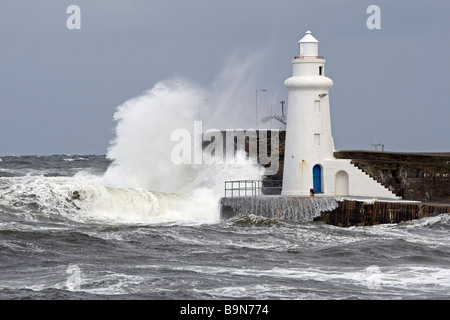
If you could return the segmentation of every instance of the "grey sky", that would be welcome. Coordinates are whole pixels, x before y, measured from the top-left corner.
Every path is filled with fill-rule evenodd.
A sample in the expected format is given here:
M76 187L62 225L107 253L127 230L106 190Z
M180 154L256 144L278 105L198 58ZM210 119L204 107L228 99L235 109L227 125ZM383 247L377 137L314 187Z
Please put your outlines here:
M112 117L117 106L151 88L158 82L178 74L201 85L209 85L220 71L230 55L235 51L252 52L268 49L270 60L254 89L265 87L269 89L261 98L261 112L268 112L273 101L279 114L279 99L288 100L283 83L292 73L291 59L298 54L298 41L309 28L319 41L319 53L326 58L326 75L335 82L330 94L333 135L336 149L372 149L371 142L383 143L388 151L450 151L450 62L450 1L434 0L363 1L337 0L315 1L283 0L273 1L241 0L182 0L176 1L126 0L0 0L0 155L49 154L105 154L113 135L114 123ZM375 4L381 7L381 30L369 30L366 26L367 6ZM68 30L66 8L74 3L81 8L81 30ZM255 90L249 90L249 101L255 96ZM249 128L255 123L249 118Z

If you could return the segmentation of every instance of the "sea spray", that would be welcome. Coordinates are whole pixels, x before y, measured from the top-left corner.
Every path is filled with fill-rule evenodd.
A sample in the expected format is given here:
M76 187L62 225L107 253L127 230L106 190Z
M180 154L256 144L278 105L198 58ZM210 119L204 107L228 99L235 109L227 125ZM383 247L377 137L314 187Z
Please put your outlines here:
M204 123L203 127L204 131L217 129L221 130L252 127L254 120L254 108L248 108L254 104L253 92L256 85L256 79L265 61L265 52L254 52L246 56L235 54L231 56L210 87L203 87L181 78L177 78L159 82L154 87L138 97L131 99L118 107L113 119L117 122L115 136L106 156L113 161L104 176L104 183L110 186L125 188L132 187L167 193L175 193L211 185L211 181L222 183L223 179L216 180L215 175L230 177L226 180L261 178L261 169L247 162L238 161L236 166L227 165L221 166L217 164L211 165L175 164L170 157L176 142L171 141L171 134L178 129L185 129L193 134L194 121L199 117ZM200 175L205 178L201 182ZM232 170L238 170L235 175ZM238 154L240 160L243 156Z
M267 83L260 84L260 79L264 79L263 71L269 63L268 59L269 49L263 49L258 51L247 54L243 54L235 52L229 56L225 63L224 67L207 90L208 94L206 103L204 103L201 116L205 128L215 128L223 130L240 128L243 129L251 128L255 129L255 90L263 86L267 86ZM269 92L272 98L276 96L276 92ZM264 107L261 102L260 108ZM257 119L260 124L261 119Z
M114 119L117 123L115 135L107 154L112 163L103 176L101 190L95 190L94 198L86 194L84 198L89 198L90 210L98 215L124 218L136 216L147 217L149 221L173 220L218 221L220 217L218 202L224 194L224 184L226 180L260 179L264 173L263 167L248 160L242 152L237 153L235 162L206 164L188 163L176 164L170 156L175 145L171 138L173 132L178 129L184 129L193 134L193 122L201 116L206 119L204 129L247 127L254 120L249 121L248 106L253 104L253 91L256 65L262 63L263 58L255 59L258 55L251 54L252 58L238 59L234 56L219 75L210 88L205 88L180 78L160 82L139 97L129 100L117 108ZM141 200L135 201L137 195Z
M107 185L122 188L137 188L168 193L177 192L191 181L192 165L177 165L171 161L171 153L173 146L171 142L171 135L174 130L184 128L191 131L192 121L198 104L203 96L201 89L181 79L175 79L170 81L164 81L157 84L150 90L138 97L130 100L118 107L113 119L117 122L116 131L116 136L109 149L107 155L113 162L106 172L103 178Z

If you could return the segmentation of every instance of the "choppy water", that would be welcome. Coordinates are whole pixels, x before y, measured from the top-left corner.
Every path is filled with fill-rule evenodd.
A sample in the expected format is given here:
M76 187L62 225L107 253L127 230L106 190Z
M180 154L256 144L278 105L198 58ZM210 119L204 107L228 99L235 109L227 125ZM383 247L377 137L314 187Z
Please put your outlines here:
M0 164L0 299L228 299L450 299L450 216L446 215L398 224L363 227L340 228L317 222L290 222L253 216L244 216L234 220L220 221L212 203L200 208L201 199L212 200L203 194L162 194L136 188L123 189L105 186L100 179L110 163L102 156L75 156L64 155L48 157L2 157Z

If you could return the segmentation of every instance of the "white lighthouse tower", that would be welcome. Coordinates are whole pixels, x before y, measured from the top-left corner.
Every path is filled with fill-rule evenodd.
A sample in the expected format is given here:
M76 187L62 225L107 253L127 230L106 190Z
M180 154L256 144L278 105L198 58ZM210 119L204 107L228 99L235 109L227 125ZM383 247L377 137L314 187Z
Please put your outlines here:
M325 62L324 58L318 55L318 42L308 30L305 36L299 41L300 47L299 56L296 56L292 62L293 66L293 76L286 80L284 84L289 91L288 102L288 122L287 126L283 182L283 195L310 195L310 189L314 188L317 194L323 193L323 160L333 158L334 145L331 130L331 124L329 102L329 90L333 84L332 80L325 76L324 71Z
M284 164L282 194L289 196L303 196L310 195L310 190L314 189L316 195L322 194L331 196L340 195L371 196L376 197L397 198L393 193L351 164L349 160L334 158L334 143L331 130L331 123L329 97L329 90L333 85L333 81L325 75L325 59L318 52L319 41L312 36L311 32L307 31L305 36L299 41L300 46L299 55L292 60L294 74L283 83L289 92L288 101L287 130L286 134Z

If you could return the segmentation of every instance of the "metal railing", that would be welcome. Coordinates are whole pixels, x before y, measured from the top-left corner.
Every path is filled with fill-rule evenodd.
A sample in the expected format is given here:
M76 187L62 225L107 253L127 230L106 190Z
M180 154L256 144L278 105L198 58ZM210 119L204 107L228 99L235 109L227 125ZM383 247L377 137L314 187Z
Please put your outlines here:
M237 180L235 181L225 181L225 197L234 197L268 195L272 195L281 194L282 184L282 180Z
M240 180L236 181L225 181L225 197L244 196L255 196L260 195L260 185L261 181L257 180Z

